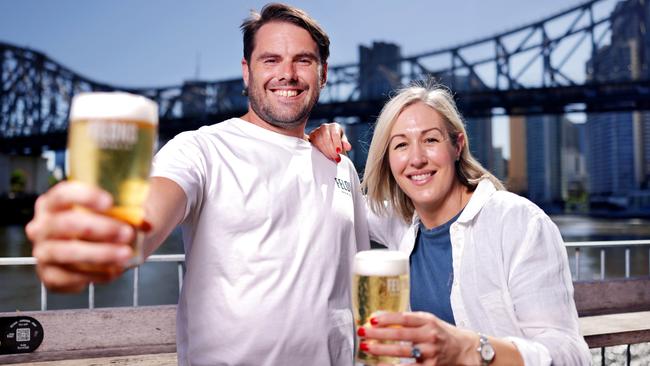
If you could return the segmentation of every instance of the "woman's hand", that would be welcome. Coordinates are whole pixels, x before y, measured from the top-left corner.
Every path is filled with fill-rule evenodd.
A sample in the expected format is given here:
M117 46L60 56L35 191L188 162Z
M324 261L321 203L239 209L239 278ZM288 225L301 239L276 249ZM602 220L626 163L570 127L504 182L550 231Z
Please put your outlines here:
M338 163L341 159L339 153L350 151L352 148L345 135L343 130L339 124L334 122L335 123L325 123L310 132L308 140L328 158Z
M439 319L432 314L420 312L413 313L407 312L403 313L382 313L371 319L372 327L363 327L358 329L358 334L362 339L359 347L366 352L374 355L407 358L413 357L413 348L417 347L421 357L417 357L415 365L480 365L481 361L477 351L479 344L479 337L477 333L455 327ZM386 344L375 342L368 342L368 340L397 341L393 344Z

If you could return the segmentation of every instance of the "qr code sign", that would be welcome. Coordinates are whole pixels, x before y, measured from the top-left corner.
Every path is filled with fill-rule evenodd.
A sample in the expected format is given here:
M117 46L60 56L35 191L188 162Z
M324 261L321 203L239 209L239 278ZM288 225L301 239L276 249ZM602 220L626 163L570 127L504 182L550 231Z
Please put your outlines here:
M30 337L31 333L29 328L17 328L16 331L16 341L19 342L26 342L30 341Z

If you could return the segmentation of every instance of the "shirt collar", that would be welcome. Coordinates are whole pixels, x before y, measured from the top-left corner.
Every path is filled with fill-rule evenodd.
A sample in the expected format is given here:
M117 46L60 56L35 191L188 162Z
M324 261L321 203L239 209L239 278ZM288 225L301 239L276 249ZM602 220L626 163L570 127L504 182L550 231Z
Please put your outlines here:
M482 208L488 201L493 193L497 191L497 190L493 183L487 178L481 178L470 200L466 206L462 211L456 222L463 224L467 223L473 220L475 216L479 213ZM417 230L421 222L420 218L416 211L414 212L411 224Z
M482 208L489 200L493 193L497 191L493 183L487 178L481 178L470 200L457 221L458 222L463 224L472 221Z

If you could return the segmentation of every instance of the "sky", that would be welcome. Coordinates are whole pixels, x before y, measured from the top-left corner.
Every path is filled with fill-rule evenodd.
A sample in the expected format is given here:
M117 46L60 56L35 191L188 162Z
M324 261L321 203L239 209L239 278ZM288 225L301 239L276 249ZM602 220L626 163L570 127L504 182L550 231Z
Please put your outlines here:
M266 1L170 0L63 0L49 1L27 0L0 0L0 41L37 50L69 68L93 80L123 87L149 87L179 85L187 79L215 80L240 77L242 48L239 26L251 9L260 9ZM303 9L314 17L331 36L330 65L357 62L358 44L371 45L373 41L395 42L401 46L402 55L406 56L450 46L502 32L529 23L584 2L580 0L467 0L458 1L424 0L401 1L363 0L296 1L288 2ZM507 138L497 122L495 127L495 145L503 145Z

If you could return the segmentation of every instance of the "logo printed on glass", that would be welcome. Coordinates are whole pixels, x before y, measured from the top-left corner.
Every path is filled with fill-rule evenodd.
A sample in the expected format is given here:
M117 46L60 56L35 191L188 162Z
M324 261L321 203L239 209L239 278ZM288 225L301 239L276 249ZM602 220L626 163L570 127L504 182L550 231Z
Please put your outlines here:
M133 123L114 121L91 120L89 123L89 133L91 138L97 143L98 147L102 149L121 150L126 150L131 149L138 139L138 132L137 125Z

